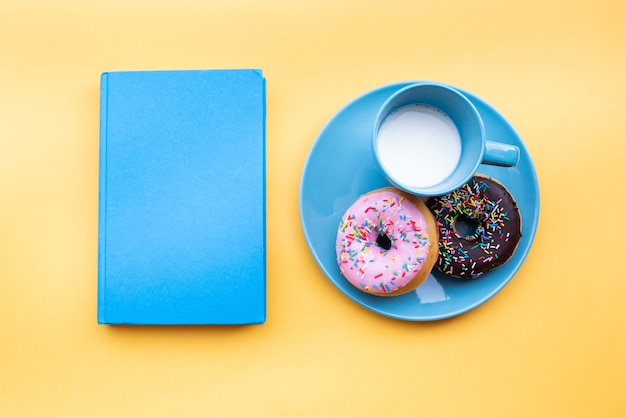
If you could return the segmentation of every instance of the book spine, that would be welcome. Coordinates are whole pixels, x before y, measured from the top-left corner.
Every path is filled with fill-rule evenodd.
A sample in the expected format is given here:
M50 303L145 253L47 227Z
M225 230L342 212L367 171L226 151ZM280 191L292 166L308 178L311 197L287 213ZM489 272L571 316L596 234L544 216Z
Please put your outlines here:
M100 324L106 323L106 306L105 302L106 294L106 198L107 192L106 188L107 170L107 127L108 97L108 80L109 76L106 72L101 75L100 94L100 124L99 147L99 177L98 230L98 306L97 310L98 320Z

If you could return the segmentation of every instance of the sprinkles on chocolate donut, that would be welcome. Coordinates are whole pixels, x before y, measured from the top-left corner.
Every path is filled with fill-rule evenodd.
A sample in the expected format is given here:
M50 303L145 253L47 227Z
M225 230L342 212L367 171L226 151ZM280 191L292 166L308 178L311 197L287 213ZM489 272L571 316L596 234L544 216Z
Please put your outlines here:
M467 279L478 277L488 271L500 266L510 259L518 245L521 235L521 216L515 199L502 184L491 178L476 174L467 184L446 195L432 198L427 201L427 205L434 214L439 232L439 256L436 267L445 274L453 277Z

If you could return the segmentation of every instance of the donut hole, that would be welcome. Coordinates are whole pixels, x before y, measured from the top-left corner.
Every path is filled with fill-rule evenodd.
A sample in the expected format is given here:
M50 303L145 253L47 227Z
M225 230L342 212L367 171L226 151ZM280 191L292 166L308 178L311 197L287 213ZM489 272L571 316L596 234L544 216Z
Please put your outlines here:
M389 250L392 246L392 244L391 239L384 233L380 233L382 234L379 234L376 240L377 245L385 250Z
M478 230L480 226L480 222L476 219L463 214L460 214L455 220L453 224L453 229L456 234L460 237L468 240L472 240L478 238Z

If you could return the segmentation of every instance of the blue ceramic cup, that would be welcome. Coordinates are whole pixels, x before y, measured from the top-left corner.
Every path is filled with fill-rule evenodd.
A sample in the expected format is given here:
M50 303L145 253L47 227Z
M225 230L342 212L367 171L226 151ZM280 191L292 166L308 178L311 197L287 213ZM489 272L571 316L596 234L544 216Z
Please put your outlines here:
M456 89L445 84L430 82L418 82L395 91L383 104L376 115L372 135L373 153L382 170L393 185L410 193L420 196L436 196L448 193L466 184L476 172L481 163L506 167L514 166L519 162L520 150L515 146L491 141L486 138L484 124L476 108L466 96Z

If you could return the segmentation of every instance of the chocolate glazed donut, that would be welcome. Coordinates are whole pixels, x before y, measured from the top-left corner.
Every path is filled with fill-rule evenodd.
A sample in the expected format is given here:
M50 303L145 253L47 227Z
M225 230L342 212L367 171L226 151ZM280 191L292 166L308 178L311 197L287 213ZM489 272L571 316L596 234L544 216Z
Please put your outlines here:
M486 176L475 175L467 184L446 195L432 198L427 201L427 205L434 214L439 232L439 256L436 267L449 276L466 279L474 278L502 265L513 255L521 237L521 217L517 204L512 196L502 184Z

